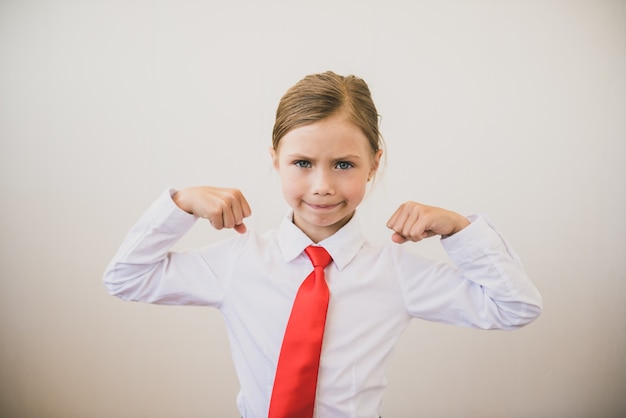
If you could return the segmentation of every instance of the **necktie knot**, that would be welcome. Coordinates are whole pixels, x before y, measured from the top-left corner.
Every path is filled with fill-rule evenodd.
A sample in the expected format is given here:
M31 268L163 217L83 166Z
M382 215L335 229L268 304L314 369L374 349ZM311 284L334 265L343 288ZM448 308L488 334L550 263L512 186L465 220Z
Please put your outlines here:
M332 258L328 252L322 247L318 246L314 246L310 245L304 250L307 255L310 259L314 267L320 267L324 268L329 265L332 260Z

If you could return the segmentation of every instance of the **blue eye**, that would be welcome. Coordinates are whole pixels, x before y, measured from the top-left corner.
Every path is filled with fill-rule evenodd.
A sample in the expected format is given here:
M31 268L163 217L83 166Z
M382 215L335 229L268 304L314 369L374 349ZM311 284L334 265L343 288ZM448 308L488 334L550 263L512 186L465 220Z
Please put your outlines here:
M310 162L305 160L298 160L294 162L294 166L295 165L300 168L310 168L311 166Z
M343 161L336 163L336 168L340 169L341 170L345 170L353 167L353 164L349 162Z

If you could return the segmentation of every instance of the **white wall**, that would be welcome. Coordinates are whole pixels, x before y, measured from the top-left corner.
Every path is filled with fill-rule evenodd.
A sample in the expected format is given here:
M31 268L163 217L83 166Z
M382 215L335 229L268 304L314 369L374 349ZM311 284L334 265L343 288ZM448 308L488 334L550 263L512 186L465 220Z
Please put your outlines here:
M163 188L202 184L240 187L255 211L248 225L261 231L273 227L285 209L267 152L275 107L285 90L304 75L329 69L366 78L383 117L382 127L388 146L388 168L363 208L372 240L390 239L383 225L398 204L409 198L467 213L487 212L517 250L546 300L542 318L517 332L484 332L415 321L401 341L389 371L390 384L383 410L385 417L615 417L626 410L626 227L626 4L622 1L306 1L224 2L178 1L0 1L0 281L0 415L15 417L234 417L237 385L220 314L209 309L153 306L122 302L106 294L100 276L126 231ZM196 246L228 236L200 222L180 245ZM416 244L415 250L443 258L437 240Z

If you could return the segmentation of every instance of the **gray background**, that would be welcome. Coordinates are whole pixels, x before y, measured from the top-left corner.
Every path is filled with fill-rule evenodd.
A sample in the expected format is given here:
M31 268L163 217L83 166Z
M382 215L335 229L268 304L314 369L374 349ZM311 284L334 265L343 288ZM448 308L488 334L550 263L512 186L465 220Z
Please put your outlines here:
M385 222L400 203L410 199L467 213L486 212L515 248L545 299L543 317L518 332L487 332L415 321L401 340L390 367L383 413L385 417L613 417L626 410L626 268L625 264L626 158L626 9L624 1L239 1L20 1L0 0L0 274L0 415L15 417L235 417L237 384L221 317L211 309L155 306L123 302L106 294L100 277L126 231L164 188L204 184L242 188L254 211L247 226L261 231L273 228L286 210L268 152L275 108L285 90L306 74L328 70L359 75L369 83L382 118L382 130L388 145L386 168L361 209L372 241L389 240ZM200 221L178 246L193 247L226 237L233 231L216 232ZM446 258L436 239L408 246L436 258Z

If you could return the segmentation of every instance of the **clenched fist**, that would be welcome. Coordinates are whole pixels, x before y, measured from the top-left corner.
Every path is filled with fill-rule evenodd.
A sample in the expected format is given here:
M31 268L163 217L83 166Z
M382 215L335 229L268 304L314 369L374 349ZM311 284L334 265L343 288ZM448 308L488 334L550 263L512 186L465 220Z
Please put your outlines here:
M446 237L456 233L470 224L469 220L460 214L440 208L409 201L401 205L391 217L387 223L387 227L395 232L392 236L392 240L397 243L403 243L407 241L418 241L436 235L440 235Z
M238 189L228 188L222 188L206 186L198 186L184 189L174 194L173 199L177 206L187 212L196 216L208 219L212 226L216 229L231 228L240 233L246 232L246 228L243 220L251 215L251 210L244 196Z

